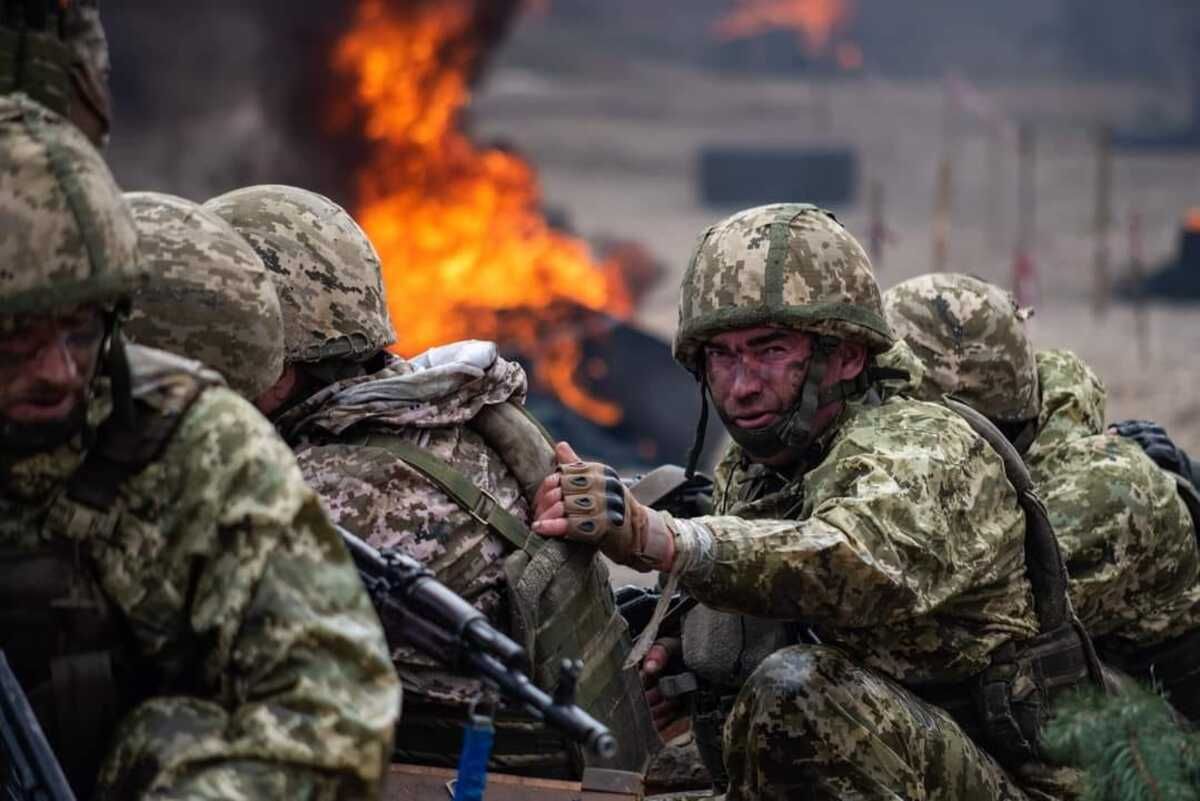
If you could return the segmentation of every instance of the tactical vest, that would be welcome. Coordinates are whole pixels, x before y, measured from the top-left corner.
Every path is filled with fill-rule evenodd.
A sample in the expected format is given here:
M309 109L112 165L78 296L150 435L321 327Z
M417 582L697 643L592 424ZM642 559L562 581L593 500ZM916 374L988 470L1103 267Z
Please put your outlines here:
M101 760L111 745L116 725L126 712L157 689L153 671L140 661L130 632L100 588L89 553L95 541L113 537L123 512L122 485L160 457L186 412L204 389L220 380L193 363L157 351L129 347L136 417L134 427L124 428L112 417L100 426L94 444L51 503L39 526L40 547L0 549L0 642L78 798L91 798Z
M1040 634L1027 642L1006 644L992 656L992 665L964 683L909 688L922 697L946 709L967 732L1003 764L1016 765L1041 758L1038 735L1055 698L1065 691L1089 682L1104 687L1101 665L1087 635L1070 606L1066 568L1044 506L1035 493L1029 473L1016 450L988 420L970 407L948 398L944 403L961 416L1002 458L1009 481L1016 489L1026 523L1025 547L1026 573L1032 587ZM785 644L817 641L811 633L797 625L722 612L699 606L688 614L683 627L684 661L691 673L667 683L672 695L687 696L698 749L719 793L725 789L722 730L742 684L765 657Z
M637 669L623 666L633 644L625 621L616 610L606 566L591 546L534 535L525 523L502 508L497 500L448 463L407 441L392 435L371 435L365 444L386 449L437 487L468 514L515 548L504 562L513 638L525 647L531 661L534 682L550 690L557 684L563 659L581 659L585 665L577 686L577 703L610 728L618 742L618 754L610 760L598 761L589 757L588 766L639 772L659 744L643 698ZM551 438L518 403L505 403L487 406L467 424L503 459L531 506L540 482L556 468ZM491 770L547 775L565 753L575 779L582 772L583 760L578 748L536 721L518 714L498 716ZM406 701L402 724L397 731L397 751L407 761L425 761L458 753L461 720L448 720L443 707L422 708Z

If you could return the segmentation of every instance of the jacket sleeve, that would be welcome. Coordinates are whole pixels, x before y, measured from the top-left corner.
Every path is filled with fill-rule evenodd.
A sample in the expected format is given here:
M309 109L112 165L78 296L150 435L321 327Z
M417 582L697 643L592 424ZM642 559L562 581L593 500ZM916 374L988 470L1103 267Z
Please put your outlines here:
M106 555L128 566L105 571L109 593L125 608L144 656L163 676L164 691L136 708L122 725L100 778L103 799L373 799L389 758L392 733L399 711L400 694L378 621L345 550L310 489L305 486L289 450L251 406L225 390L209 390L191 408L163 458L160 479L167 496L157 533L131 523L118 551Z
M694 556L683 577L688 591L707 605L756 616L797 620L840 627L874 626L930 614L969 591L979 603L993 592L1000 603L1014 592L1014 583L1023 581L1023 519L999 458L952 413L930 404L900 401L917 410L890 414L875 425L852 421L839 434L826 460L807 474L796 494L797 519L749 519L726 516L672 522L678 528L690 529Z

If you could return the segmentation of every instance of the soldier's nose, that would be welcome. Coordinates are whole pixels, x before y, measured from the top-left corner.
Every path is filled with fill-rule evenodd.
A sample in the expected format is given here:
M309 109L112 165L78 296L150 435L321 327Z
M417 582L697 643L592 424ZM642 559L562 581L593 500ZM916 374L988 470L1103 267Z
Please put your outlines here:
M49 385L60 386L70 386L77 383L80 374L78 364L63 338L55 337L39 348L31 360L30 371L34 378Z

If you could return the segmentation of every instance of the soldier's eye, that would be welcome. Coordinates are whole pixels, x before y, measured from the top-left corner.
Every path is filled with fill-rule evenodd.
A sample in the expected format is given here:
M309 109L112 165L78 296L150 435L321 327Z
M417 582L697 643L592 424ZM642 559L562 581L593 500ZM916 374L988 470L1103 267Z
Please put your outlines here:
M64 331L68 345L74 347L88 346L95 343L103 334L103 321L99 314L81 313L62 320Z

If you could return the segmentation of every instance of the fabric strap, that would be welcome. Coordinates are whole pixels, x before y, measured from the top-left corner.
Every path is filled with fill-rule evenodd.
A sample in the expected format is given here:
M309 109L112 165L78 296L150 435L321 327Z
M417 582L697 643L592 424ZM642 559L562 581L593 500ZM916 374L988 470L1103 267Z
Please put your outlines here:
M383 448L397 457L440 489L474 519L503 538L515 547L532 555L542 548L543 541L529 530L526 524L503 508L495 497L479 487L467 476L440 458L415 445L390 435L374 435L367 438L367 446Z

